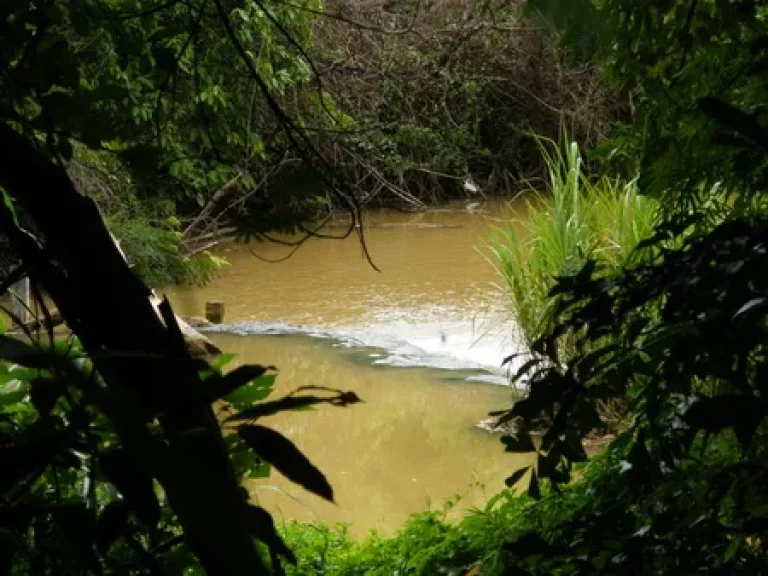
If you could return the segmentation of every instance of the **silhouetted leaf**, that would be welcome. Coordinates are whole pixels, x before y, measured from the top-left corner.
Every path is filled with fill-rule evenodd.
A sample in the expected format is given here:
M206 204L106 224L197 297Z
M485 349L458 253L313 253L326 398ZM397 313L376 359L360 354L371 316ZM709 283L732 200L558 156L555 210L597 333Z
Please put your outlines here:
M96 546L98 551L103 554L106 553L114 541L122 535L125 531L130 513L130 509L124 500L116 500L108 504L104 509L98 519L96 525Z
M270 473L270 465L263 460L251 450L242 438L236 434L229 434L225 439L230 460L235 470L239 477L258 478L268 477Z
M511 475L505 479L505 483L507 487L514 487L522 478L525 474L530 468L529 466L516 470L512 475Z
M545 455L540 453L537 460L537 466L536 470L537 474L540 478L547 478L551 477L557 466L560 461L560 453L556 449L552 449Z
M332 397L324 397L309 395L288 396L275 401L261 403L241 411L237 414L228 418L227 421L252 420L271 415L288 410L299 410L307 408L317 404L326 403L333 406L342 407L361 402L361 399L352 391L340 392Z
M246 520L249 531L256 537L269 547L271 551L283 557L293 564L296 565L296 558L294 554L285 544L276 531L273 520L270 514L262 508L248 505L246 512Z
M530 481L528 491L529 496L536 500L540 500L541 496L537 474L535 470L531 472Z
M745 448L748 446L757 427L766 415L768 406L764 400L752 396L738 395L722 395L710 398L704 398L697 401L689 408L684 417L686 422L693 428L716 433L727 427L733 427L740 441Z
M44 352L17 339L4 335L0 335L0 358L25 367L42 369L47 367L49 363Z
M32 380L30 384L30 400L42 417L48 417L55 404L64 392L66 385L60 378L42 378Z
M535 447L529 433L525 431L518 430L515 436L510 435L504 436L500 439L504 445L507 452L526 453L535 451Z
M98 463L102 470L109 480L121 493L126 503L133 511L138 519L149 527L156 526L160 518L160 507L154 489L152 478L145 474L139 464L132 459L126 450L120 448L102 452L98 456Z
M310 491L328 500L333 502L333 490L323 474L300 452L292 442L274 430L257 425L245 425L239 427L238 432L248 445L252 449L265 460L270 463L289 479Z

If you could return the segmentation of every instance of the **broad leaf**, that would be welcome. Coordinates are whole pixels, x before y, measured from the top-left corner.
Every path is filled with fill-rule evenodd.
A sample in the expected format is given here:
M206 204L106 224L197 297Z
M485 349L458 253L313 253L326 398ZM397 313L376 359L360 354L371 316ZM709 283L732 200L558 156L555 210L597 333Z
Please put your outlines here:
M325 477L296 447L292 442L276 431L257 425L244 425L239 427L238 432L248 445L252 449L265 460L270 463L289 479L310 491L328 500L333 502L333 490Z
M231 389L236 384L239 386L232 392L223 397L224 399L235 406L239 410L243 410L249 408L255 403L265 399L271 394L276 375L262 375L253 379L244 379L249 373L254 374L259 371L253 367L242 367L248 369L241 372L231 380L220 386ZM233 373L231 373L223 378L226 378Z
M217 378L211 378L206 381L206 391L209 401L212 402L232 394L242 387L247 386L251 387L251 390L263 387L263 385L256 384L253 380L258 380L268 370L266 367L258 365L246 365L241 366L221 377ZM257 386L250 386L255 383ZM247 396L247 393L242 396Z
M29 368L46 368L49 364L46 354L41 350L14 338L0 334L0 358Z
M511 475L505 479L506 486L511 488L517 485L517 484L528 471L531 467L529 466L516 470L512 475Z
M523 453L535 452L535 446L529 433L525 431L518 430L515 436L510 435L501 437L501 440L504 445L507 452Z

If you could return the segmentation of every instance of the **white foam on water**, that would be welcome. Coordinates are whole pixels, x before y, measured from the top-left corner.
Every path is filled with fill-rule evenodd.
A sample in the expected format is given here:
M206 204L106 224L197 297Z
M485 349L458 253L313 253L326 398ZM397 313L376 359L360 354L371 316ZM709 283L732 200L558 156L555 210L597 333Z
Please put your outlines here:
M407 368L417 367L447 370L466 370L478 372L465 378L469 382L505 385L509 383L508 375L514 370L516 363L511 366L501 366L502 360L511 353L512 343L497 331L484 330L475 319L438 321L432 313L429 317L417 317L415 322L389 317L385 322L383 318L376 318L372 323L356 326L336 326L331 328L305 325L300 326L282 322L267 322L247 321L209 327L204 331L246 335L276 335L301 334L313 337L332 340L335 346L356 349L375 349L367 354L373 365Z

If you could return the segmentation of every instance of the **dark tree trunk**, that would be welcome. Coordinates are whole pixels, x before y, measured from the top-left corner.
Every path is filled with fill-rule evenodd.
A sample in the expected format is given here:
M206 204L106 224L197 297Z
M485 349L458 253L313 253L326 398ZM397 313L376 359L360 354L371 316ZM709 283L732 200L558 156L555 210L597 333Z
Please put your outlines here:
M167 305L165 326L150 303L148 289L132 272L115 247L94 203L76 191L64 170L46 158L24 138L5 125L0 125L0 183L35 226L36 239L18 227L9 208L0 200L0 229L23 260L30 277L50 295L67 323L79 337L105 380L115 408L113 415L124 446L133 453L136 464L159 481L184 530L186 540L210 575L249 575L266 573L245 524L245 504L226 452L219 425L209 404L205 400L196 362L189 356ZM165 434L161 442L149 433L146 423L157 417Z

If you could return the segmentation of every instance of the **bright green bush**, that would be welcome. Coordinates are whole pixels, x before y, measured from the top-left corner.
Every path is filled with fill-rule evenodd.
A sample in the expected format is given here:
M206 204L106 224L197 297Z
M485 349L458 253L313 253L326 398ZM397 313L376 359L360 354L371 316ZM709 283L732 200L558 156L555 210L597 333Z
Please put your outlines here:
M394 574L405 576L464 575L475 568L477 575L500 576L511 561L503 545L533 531L554 536L586 510L597 487L608 487L624 453L619 449L613 449L596 457L580 470L581 479L563 489L561 497L553 498L548 489L543 489L543 498L538 503L526 495L518 495L507 489L492 497L483 508L471 510L459 523L450 523L445 519L450 503L441 511L427 511L413 515L401 530L389 539L374 532L362 541L355 541L349 534L345 525L307 524L292 522L283 526L282 533L288 545L296 553L298 565L286 567L289 576L390 576Z
M192 258L185 256L181 248L183 235L178 229L178 222L172 218L154 224L143 218L130 219L122 216L112 218L107 218L107 224L112 233L116 236L132 267L147 284L154 287L171 284L200 284L209 281L218 270L226 264L225 260L206 252Z
M657 202L639 195L635 180L623 182L605 177L593 182L585 173L579 148L574 141L562 151L552 140L537 138L548 172L547 191L543 193L536 191L523 208L512 206L505 226L494 231L490 243L492 259L509 291L510 307L524 343L529 346L555 320L554 313L555 300L547 296L557 276L574 274L590 256L611 269L624 266L637 243L651 234Z

